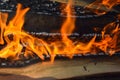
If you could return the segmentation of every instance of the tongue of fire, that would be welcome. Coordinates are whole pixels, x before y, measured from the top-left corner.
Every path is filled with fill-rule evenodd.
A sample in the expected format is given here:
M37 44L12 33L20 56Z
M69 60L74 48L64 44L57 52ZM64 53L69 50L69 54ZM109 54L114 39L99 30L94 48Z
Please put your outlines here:
M7 22L8 15L9 14L0 12L0 31L1 29L0 36L0 43L1 45L5 45L5 47L0 50L0 58L4 58L6 59L11 57L13 60L19 59L19 56L22 52L24 48L24 56L27 57L30 55L32 56L34 54L38 55L40 58L40 59L44 60L44 55L50 55L51 62L53 62L57 54L68 56L67 57L71 58L76 54L80 54L84 55L88 53L95 54L97 54L99 50L107 54L112 55L119 51L120 51L120 45L119 47L120 42L119 38L120 32L119 23L114 22L107 25L106 25L101 33L102 35L102 37L100 41L96 41L96 36L95 36L88 42L82 43L84 42L77 41L74 45L74 41L73 41L65 34L70 34L74 31L75 27L75 17L70 17L73 15L72 12L74 10L72 7L72 0L70 0L68 4L63 12L66 13L66 19L63 24L60 31L62 39L54 42L49 43L43 39L37 38L29 34L23 30L22 29L24 22L24 17L29 8L22 9L22 5L20 4L17 5L17 11L15 17L6 24ZM119 2L120 2L120 0L102 0L101 4L105 5L106 6L110 9ZM106 33L109 31L109 34ZM89 5L93 5L93 3ZM98 6L99 8L101 7L99 6ZM94 3L96 3L95 1Z
M116 5L120 4L120 0L96 0L96 1L87 6L87 8L90 8L92 10L97 14L104 14L109 11L112 10L112 7ZM114 8L113 11L117 12L119 12L114 10Z

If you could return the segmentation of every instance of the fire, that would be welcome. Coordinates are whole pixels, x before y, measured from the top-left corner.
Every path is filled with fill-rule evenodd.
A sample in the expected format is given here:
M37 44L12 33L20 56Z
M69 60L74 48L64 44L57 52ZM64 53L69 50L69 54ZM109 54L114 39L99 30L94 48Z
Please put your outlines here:
M1 36L0 43L2 44L6 44L4 43L8 44L4 47L6 48L1 49L0 53L0 57L4 58L13 57L17 56L21 52L23 47L20 43L21 33L22 35L22 30L21 30L24 23L24 17L25 13L30 9L28 8L22 10L21 7L23 7L19 4L18 3L18 8L16 14L16 15L8 24L8 25L6 24L7 20L7 16L8 17L6 13L1 13L0 24L1 22L0 28L1 26ZM11 36L12 36L12 40L8 37Z
M65 14L66 12L66 19L63 24L60 31L61 33L61 37L62 39L57 41L48 43L48 42L42 39L34 37L23 30L22 29L24 22L24 17L27 12L30 9L28 8L22 9L22 5L18 3L17 10L15 17L7 23L8 14L6 13L0 13L0 27L1 31L0 36L0 44L6 46L0 50L0 58L6 58L19 59L19 57L22 53L25 57L28 57L30 54L31 56L34 54L38 55L43 61L44 59L44 55L50 55L51 61L53 62L57 54L68 56L67 57L71 58L76 54L82 54L84 55L88 53L94 54L97 53L98 50L100 50L111 55L116 54L114 53L120 51L119 45L120 41L119 40L119 36L120 32L119 23L114 22L109 24L106 26L104 28L101 34L102 34L102 37L100 41L96 41L96 38L98 37L94 36L89 42L84 42L84 43L79 41L75 42L71 40L67 34L72 34L75 28L75 22L76 20L74 16L76 16L71 12L75 10L74 9L72 5L72 0L70 0L64 11ZM120 2L119 0L116 0L114 3L113 0L102 0L101 3L106 6L110 9L112 8L112 6L116 4L116 2Z
M87 6L87 8L89 8L95 12L95 13L100 14L104 14L109 11L112 10L112 7L120 3L120 0L96 0L96 1ZM113 10L114 12L114 9Z
M119 23L114 22L112 23L111 23L104 27L103 31L102 32L103 36L101 41L100 42L96 42L95 45L100 49L106 53L110 54L111 55L115 54L116 51L117 53L120 49L119 48L119 42L120 44L119 39L119 34L120 34L119 30L120 32ZM107 31L111 31L109 33L109 35ZM107 34L105 37L105 32Z

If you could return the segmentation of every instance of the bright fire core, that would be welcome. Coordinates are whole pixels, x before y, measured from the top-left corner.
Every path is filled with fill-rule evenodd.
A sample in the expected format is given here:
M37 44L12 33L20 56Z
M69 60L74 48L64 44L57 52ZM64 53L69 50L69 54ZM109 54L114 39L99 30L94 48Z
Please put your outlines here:
M61 54L59 55L64 55L70 58L71 58L76 54L82 54L84 55L88 53L95 54L97 54L99 50L100 50L105 53L112 55L120 51L120 42L119 38L120 32L119 23L114 22L109 24L105 26L101 33L102 35L102 37L100 41L96 41L96 36L95 36L88 42L83 43L83 42L78 41L74 43L67 35L63 35L66 34L72 34L75 28L75 23L76 19L70 16L73 15L72 13L73 9L72 6L73 4L72 0L69 0L69 2L64 11L62 12L65 13L66 13L66 19L63 24L60 31L62 35L61 34L62 39L54 42L49 43L43 39L37 38L29 34L23 30L22 29L22 28L24 24L24 17L29 8L22 9L22 5L20 4L17 5L17 9L15 17L7 23L8 14L6 13L0 13L0 31L1 29L0 36L0 45L5 45L5 47L0 50L0 58L4 58L6 59L11 57L13 60L19 59L19 56L23 51L24 48L24 56L27 57L30 55L32 56L34 54L38 55L40 58L40 59L44 60L44 55L50 55L51 61L53 62L56 55ZM101 2L97 1L93 3L86 7L92 8L95 13L100 14L102 13L97 10L101 9L101 5L104 5L107 9L108 10L112 9L113 6L118 4L119 2L120 4L120 0L102 0ZM93 8L94 4L98 4L99 3L98 7L96 7L96 9ZM106 34L107 30L111 31L110 32L110 34ZM108 11L104 10L101 12L104 13ZM42 46L40 45L41 43L42 45ZM105 36L106 35L108 36Z

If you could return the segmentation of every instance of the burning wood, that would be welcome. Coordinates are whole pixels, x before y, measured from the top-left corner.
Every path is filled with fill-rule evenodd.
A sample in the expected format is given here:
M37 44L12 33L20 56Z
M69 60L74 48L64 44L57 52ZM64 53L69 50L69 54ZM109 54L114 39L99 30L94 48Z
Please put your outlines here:
M71 58L76 54L80 54L85 55L89 53L93 54L97 54L99 50L107 54L112 55L120 51L119 44L120 44L119 37L120 31L119 33L120 28L119 27L119 23L113 22L104 27L103 31L101 32L102 36L101 40L97 41L96 38L97 38L96 35L92 37L92 39L88 41L84 42L80 41L74 41L69 38L68 34L72 34L76 26L75 25L76 19L73 14L72 11L74 11L73 4L72 0L70 0L68 4L62 13L63 13L67 16L60 30L59 31L61 34L61 38L60 40L52 41L47 42L47 41L40 38L35 37L29 34L23 30L22 29L24 22L24 17L29 8L22 9L22 5L18 3L17 10L15 17L7 23L7 17L8 17L7 13L1 13L0 20L1 35L0 36L0 43L1 45L5 44L5 47L1 49L0 54L0 58L4 58L6 59L10 58L14 60L18 60L20 55L21 55L21 52L25 52L23 54L26 58L35 54L41 59L44 60L44 55L50 55L51 62L53 62L57 54L58 55L64 55L70 58ZM113 3L111 7L109 2L108 5L105 3L107 2L102 3L104 2L100 3L106 6L106 4L110 9L120 1L115 1L114 4ZM96 11L95 12L96 14Z

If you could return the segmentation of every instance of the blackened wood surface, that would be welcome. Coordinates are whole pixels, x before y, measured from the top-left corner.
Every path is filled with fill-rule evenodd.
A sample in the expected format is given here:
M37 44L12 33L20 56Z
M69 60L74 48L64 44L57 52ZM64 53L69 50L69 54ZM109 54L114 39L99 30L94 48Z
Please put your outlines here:
M32 13L28 13L25 17L25 23L23 29L30 32L59 32L61 27L63 23L66 18L67 17L64 17L56 15L52 15L40 14ZM94 32L93 27L97 27L100 28L101 31L103 27L107 24L116 20L115 16L117 15L113 13L109 13L107 14L96 17L95 16L93 17L87 17L83 18L79 17L76 17L76 21L75 23L76 27L74 31L75 32L82 33L80 34L87 33L94 33L95 31ZM12 16L13 18L14 13L9 13L10 17L9 19L11 19ZM100 32L99 30L98 32Z

